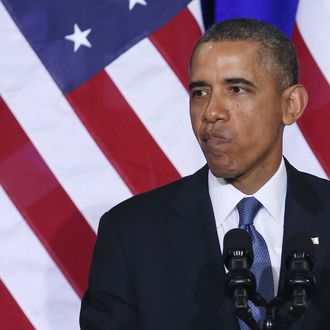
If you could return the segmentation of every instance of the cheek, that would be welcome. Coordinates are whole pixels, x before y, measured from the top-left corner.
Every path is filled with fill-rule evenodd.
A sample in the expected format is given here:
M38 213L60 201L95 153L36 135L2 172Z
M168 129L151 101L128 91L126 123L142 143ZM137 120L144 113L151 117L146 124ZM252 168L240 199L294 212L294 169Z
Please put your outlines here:
M279 135L281 124L281 118L277 115L266 115L265 111L258 114L260 115L247 116L241 121L239 126L237 127L237 131L241 144L247 152L251 152L254 150L257 152L271 147L279 137Z
M269 134L268 130L265 126L264 118L248 113L243 114L241 113L240 117L235 119L236 125L232 125L231 127L233 135L237 138L237 147L242 148L239 152L244 152L244 150L251 153L251 148L255 147L264 141L265 135Z
M265 101L247 105L243 108L241 108L240 115L240 122L242 130L248 129L252 135L259 134L257 133L271 131L281 123L281 117L280 110L276 108L271 106L272 100L265 102Z

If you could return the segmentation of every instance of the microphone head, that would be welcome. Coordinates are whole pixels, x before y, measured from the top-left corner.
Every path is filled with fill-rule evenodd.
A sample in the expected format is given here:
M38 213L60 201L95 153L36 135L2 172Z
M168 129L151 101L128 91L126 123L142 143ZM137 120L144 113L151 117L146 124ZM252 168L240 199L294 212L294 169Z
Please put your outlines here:
M246 257L249 263L249 268L252 265L254 257L251 238L249 233L244 230L239 228L235 228L227 232L224 237L223 246L223 252L225 264L228 270L229 268L229 264L232 257L237 256L242 256Z
M286 262L286 268L288 269L290 268L290 264L293 259L302 259L308 262L310 269L312 269L314 262L314 246L312 241L310 237L305 234L298 234L293 236L287 241L285 250L286 252L285 258Z

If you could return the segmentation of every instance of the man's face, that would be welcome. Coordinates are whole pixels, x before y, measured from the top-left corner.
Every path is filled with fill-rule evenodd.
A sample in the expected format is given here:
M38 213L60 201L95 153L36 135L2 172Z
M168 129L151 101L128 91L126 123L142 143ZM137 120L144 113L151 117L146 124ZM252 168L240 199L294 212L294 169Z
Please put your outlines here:
M276 75L271 70L272 66L260 60L257 43L245 41L226 41L222 42L209 42L200 44L194 53L191 66L190 87L190 111L193 129L211 170L214 175L229 179L246 179L254 177L263 177L265 173L274 174L281 160L283 123L282 122L283 94L277 86L275 79Z

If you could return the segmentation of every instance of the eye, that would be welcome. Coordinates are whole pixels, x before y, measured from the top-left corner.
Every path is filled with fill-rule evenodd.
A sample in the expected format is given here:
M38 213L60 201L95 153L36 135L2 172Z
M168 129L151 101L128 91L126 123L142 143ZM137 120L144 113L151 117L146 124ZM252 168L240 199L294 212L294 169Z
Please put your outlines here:
M231 90L234 94L241 94L246 91L244 88L237 86L233 86L232 85Z
M204 97L208 95L208 92L206 90L198 89L193 89L195 90L191 90L190 95L191 93L191 97L196 98Z

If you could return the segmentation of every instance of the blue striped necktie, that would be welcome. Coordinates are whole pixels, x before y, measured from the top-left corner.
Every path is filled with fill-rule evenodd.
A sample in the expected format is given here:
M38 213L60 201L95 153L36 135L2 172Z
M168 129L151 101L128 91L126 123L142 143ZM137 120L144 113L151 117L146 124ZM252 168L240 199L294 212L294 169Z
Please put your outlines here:
M259 210L261 209L262 205L256 198L252 197L244 198L236 205L239 213L239 228L248 231L251 236L254 255L254 261L251 270L254 274L256 278L257 287L257 291L268 303L274 296L274 285L270 258L266 243L262 235L254 228L253 221ZM253 303L249 303L250 308L253 315L257 322L261 328L266 315L265 309L254 305ZM240 329L250 329L244 322L240 321Z

